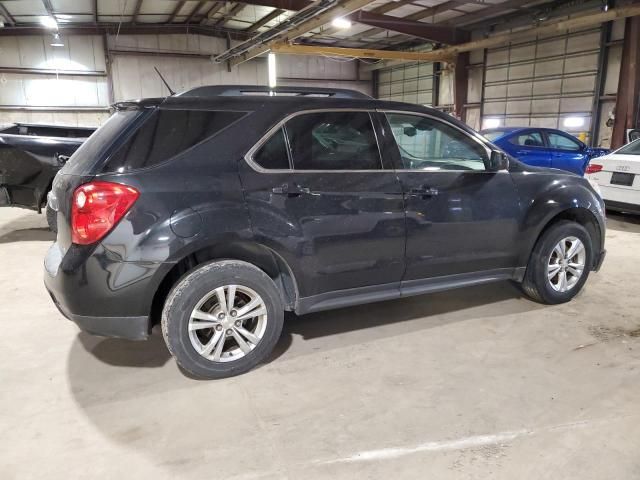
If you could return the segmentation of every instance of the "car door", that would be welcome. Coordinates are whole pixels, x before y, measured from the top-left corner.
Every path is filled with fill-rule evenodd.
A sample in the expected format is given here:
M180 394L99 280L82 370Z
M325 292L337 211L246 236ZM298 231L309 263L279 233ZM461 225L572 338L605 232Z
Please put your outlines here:
M487 171L490 151L479 139L451 123L425 114L393 111L384 113L395 142L395 166L405 194L405 205L407 221L406 268L402 285L442 276L492 271L507 274L516 266L518 225L520 213L519 199L509 171Z
M380 285L398 289L404 266L405 226L403 196L398 178L392 169L384 169L370 112L351 110L301 112L291 116L271 130L260 143L249 152L241 166L240 172L255 238L283 257L294 273L301 297L317 296L328 292Z
M510 150L518 160L529 165L544 167L550 167L552 163L552 152L546 147L541 130L528 130L526 131L518 131L509 136L506 140L511 146Z
M545 131L549 147L553 150L551 167L573 172L581 175L583 174L589 159L585 152L587 147L581 142L570 135L555 131Z

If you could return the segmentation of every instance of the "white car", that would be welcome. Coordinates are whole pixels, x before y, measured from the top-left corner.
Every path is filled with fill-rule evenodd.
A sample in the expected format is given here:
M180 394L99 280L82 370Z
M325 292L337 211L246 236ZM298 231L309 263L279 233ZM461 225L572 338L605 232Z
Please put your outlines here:
M585 173L587 178L598 185L607 209L640 214L640 138L609 154L594 159L588 166Z

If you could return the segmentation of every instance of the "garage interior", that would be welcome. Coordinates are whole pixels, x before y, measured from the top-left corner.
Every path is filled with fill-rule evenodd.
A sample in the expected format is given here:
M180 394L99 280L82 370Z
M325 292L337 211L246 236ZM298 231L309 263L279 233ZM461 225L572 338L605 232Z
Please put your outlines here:
M42 284L42 258L55 237L42 214L18 208L1 208L0 213L0 317L4 327L0 342L0 429L2 433L1 476L6 479L91 477L200 478L207 474L226 479L329 478L640 478L640 381L639 215L607 213L607 261L573 302L553 307L534 303L508 282L299 316L287 313L284 333L270 362L242 376L207 383L181 374L157 331L147 343L101 338L82 333L56 310ZM99 127L109 117L111 104L130 99L165 96L202 85L270 85L353 89L380 99L426 105L453 115L475 129L516 126L559 128L594 147L617 148L626 143L628 130L640 127L640 3L636 1L426 0L274 0L239 2L146 0L0 0L0 124L25 123Z

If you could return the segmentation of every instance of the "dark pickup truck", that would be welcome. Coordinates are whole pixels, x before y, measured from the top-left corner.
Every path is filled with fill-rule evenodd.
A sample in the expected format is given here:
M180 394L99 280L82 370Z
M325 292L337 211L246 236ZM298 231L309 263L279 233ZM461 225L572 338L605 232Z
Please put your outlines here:
M0 128L0 206L14 206L32 209L41 212L47 201L47 194L50 190L53 178L66 161L95 130L94 128L17 123Z

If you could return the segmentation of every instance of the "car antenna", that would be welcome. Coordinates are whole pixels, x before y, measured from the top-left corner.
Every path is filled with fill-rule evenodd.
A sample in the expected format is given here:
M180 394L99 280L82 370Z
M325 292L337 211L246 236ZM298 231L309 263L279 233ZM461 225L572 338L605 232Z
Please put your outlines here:
M175 95L175 91L172 90L168 83L157 68L157 67L154 66L154 68L156 72L166 87L170 93L171 96Z

